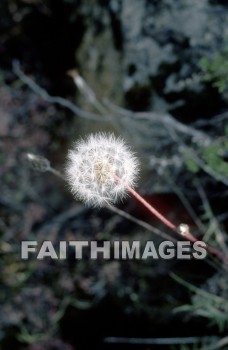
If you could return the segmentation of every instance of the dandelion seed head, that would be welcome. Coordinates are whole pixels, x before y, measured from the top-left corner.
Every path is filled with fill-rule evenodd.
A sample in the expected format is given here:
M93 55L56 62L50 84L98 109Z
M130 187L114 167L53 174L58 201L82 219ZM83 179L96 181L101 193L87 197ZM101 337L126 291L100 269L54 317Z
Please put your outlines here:
M127 194L125 184L131 187L134 187L138 172L139 165L137 160L133 153L121 138L116 137L112 134L99 133L89 135L85 140L81 140L75 144L68 154L66 168L66 174L71 190L75 197L80 199L89 204L95 206L102 206L108 203L114 203L120 199L123 199ZM117 182L115 176L122 180Z

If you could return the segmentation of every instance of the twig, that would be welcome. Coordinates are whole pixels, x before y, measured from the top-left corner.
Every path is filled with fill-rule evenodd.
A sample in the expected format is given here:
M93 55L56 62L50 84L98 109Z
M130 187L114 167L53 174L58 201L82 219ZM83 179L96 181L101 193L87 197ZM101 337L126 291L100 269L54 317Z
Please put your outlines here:
M217 342L208 346L202 348L201 350L215 350L215 349L217 350L224 347L224 346L228 345L228 336L225 337L221 339Z
M68 109L75 114L80 117L86 119L104 122L105 121L110 121L110 118L106 116L101 116L97 114L85 111L80 108L73 103L61 97L53 96L49 95L46 90L45 90L38 85L21 70L20 65L18 61L13 61L12 68L13 66L13 71L23 83L25 83L32 91L38 95L47 102L57 104L62 106Z
M215 125L219 123L228 118L228 111L225 111L221 113L216 115L209 119L202 119L195 121L192 125L196 126L200 126L201 127L207 125Z
M144 345L155 345L155 344L159 345L163 345L192 344L202 343L204 341L208 341L209 338L211 342L212 341L218 339L216 336L212 336L208 337L186 337L160 338L134 338L114 337L108 337L104 338L104 343L121 344Z
M107 111L100 101L97 98L95 93L90 87L87 83L79 74L77 70L74 69L67 72L67 73L73 80L78 89L86 100L102 115L106 115L107 113Z
M165 239L172 240L170 241L176 242L177 240L178 239L174 238L158 229L147 223L141 220L136 218L130 214L109 204L107 207L115 213L135 223L153 233Z
M174 182L174 181L171 180L171 177L167 176L166 175L166 180L177 195L188 212L190 216L194 221L197 226L201 232L204 232L206 227L205 226L201 221L202 220L199 220L197 215L191 204L187 198L184 194Z
M57 170L50 166L49 171L50 172L54 174L56 176L62 179L63 179L63 175Z
M149 120L163 124L165 124L170 127L181 133L188 135L195 138L195 142L198 142L202 143L201 139L207 142L210 142L210 138L208 135L201 131L197 130L194 128L181 123L168 114L163 114L155 112L133 112L119 107L110 102L108 99L104 99L104 102L106 106L110 108L110 110L123 115L123 116L131 118L135 118L139 120L145 119Z
M199 181L198 182L195 178L194 182L204 207L204 211L208 214L211 222L211 227L215 230L211 230L211 233L215 232L216 233L215 236L217 242L220 246L224 253L228 254L228 252L226 248L226 243L225 245L224 237L220 229L219 224L213 212L205 192ZM209 237L210 239L209 233L209 229L208 231L204 236L204 240L208 241Z

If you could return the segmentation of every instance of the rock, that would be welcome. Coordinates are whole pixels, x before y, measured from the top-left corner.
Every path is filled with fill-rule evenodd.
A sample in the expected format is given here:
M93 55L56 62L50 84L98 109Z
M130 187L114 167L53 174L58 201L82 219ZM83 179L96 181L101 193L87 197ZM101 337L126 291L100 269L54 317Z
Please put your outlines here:
M185 85L177 87L178 82L190 78L193 73L199 73L199 61L202 56L209 56L223 47L228 30L226 23L228 23L228 12L223 10L223 5L212 5L206 0L176 0L150 1L126 0L110 1L106 2L94 1L94 7L84 2L83 7L87 17L87 28L77 55L84 76L97 92L99 97L107 96L116 103L120 103L123 91L130 107L137 109L136 100L141 109L151 109L156 101L156 93L162 94L175 92L181 92ZM197 93L201 93L202 86L195 84L189 87ZM146 92L146 100L142 95Z

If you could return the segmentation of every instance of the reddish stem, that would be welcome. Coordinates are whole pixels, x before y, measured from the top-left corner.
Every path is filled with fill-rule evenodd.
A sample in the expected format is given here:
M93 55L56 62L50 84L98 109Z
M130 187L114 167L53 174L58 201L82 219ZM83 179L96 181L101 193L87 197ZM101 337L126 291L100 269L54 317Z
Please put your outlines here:
M136 191L126 184L125 185L126 189L138 200L153 214L161 221L172 230L176 232L178 231L178 228L168 220L160 213L151 205L136 192Z
M127 184L122 181L117 175L114 175L115 179L119 182L123 184L128 191L140 202L154 215L168 227L175 232L192 242L195 243L197 240L191 233L186 231L182 235L180 232L179 228L172 223L167 219L142 197L132 188ZM216 249L210 246L207 243L203 242L205 243L205 247L207 251L215 255L226 263L228 263L228 257Z

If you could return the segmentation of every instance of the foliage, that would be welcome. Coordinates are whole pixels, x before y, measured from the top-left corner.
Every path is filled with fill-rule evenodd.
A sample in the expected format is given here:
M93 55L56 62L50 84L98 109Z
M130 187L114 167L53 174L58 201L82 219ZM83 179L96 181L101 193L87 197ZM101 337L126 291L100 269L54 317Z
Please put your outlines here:
M188 312L193 315L203 317L209 320L209 326L216 325L221 333L225 330L228 325L228 301L223 297L217 295L213 293L207 291L206 288L198 288L190 283L185 281L181 278L173 274L172 273L172 277L179 283L187 288L194 293L191 299L191 304L182 305L182 306L175 308L175 312ZM218 283L218 279L214 279L214 284ZM219 279L223 278L221 275Z
M228 176L228 165L227 161L224 160L226 154L228 154L228 141L226 140L221 141L223 142L218 143L214 143L203 148L202 151L202 157L208 166L219 174L223 176Z
M228 153L228 141L226 140L225 135L218 140L208 145L200 147L198 151L198 154L200 158L209 168L217 174L224 177L228 177L228 164L226 160ZM199 172L200 166L195 160L192 156L192 151L187 149L184 153L185 161L187 167L190 172L195 173Z
M220 93L225 93L223 92L228 91L228 48L227 46L223 52L217 52L213 58L203 57L200 61L200 65L202 69L206 75L208 80L212 81L213 86L217 88Z

